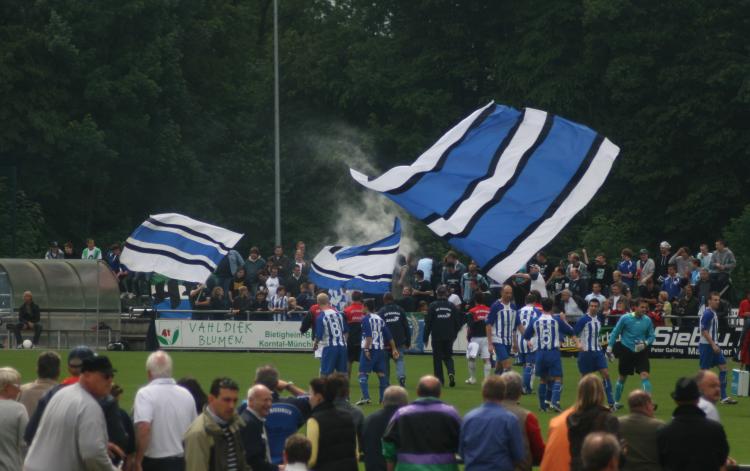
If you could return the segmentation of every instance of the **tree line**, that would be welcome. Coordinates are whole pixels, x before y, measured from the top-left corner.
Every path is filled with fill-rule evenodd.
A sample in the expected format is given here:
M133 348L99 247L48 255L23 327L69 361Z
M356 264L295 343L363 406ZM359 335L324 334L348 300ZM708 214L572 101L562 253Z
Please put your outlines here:
M363 191L349 178L345 162L352 145L378 170L410 162L464 115L492 99L511 106L540 108L593 127L621 147L621 154L607 182L592 202L553 243L548 252L560 254L584 246L616 257L623 246L654 248L660 239L692 247L725 235L741 260L748 243L748 176L750 168L750 2L568 0L528 2L309 0L279 0L283 235L289 247L297 239L321 242L329 237L337 200ZM177 211L249 234L245 240L269 248L273 240L273 48L272 0L100 0L50 0L39 2L9 0L0 4L0 193L0 256L10 255L11 206L16 203L17 256L41 256L48 240L121 240L150 213ZM421 245L435 251L446 249L428 230L415 231ZM11 172L16 171L16 195L12 195Z

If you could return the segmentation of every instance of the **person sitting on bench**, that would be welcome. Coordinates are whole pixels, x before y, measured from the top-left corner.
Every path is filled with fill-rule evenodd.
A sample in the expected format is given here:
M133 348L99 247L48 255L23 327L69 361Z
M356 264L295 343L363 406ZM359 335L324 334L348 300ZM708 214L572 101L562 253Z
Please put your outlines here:
M8 328L14 331L17 345L17 348L23 348L22 345L23 340L22 335L23 330L34 330L33 345L37 345L42 332L41 318L39 306L33 302L32 291L25 291L23 295L24 303L18 310L19 322L16 324L10 324Z

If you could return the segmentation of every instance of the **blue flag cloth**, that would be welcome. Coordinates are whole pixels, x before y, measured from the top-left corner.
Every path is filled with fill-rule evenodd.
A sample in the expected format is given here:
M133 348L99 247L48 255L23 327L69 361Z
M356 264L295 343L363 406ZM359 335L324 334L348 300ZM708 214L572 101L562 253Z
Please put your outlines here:
M165 213L151 216L138 227L125 242L120 261L133 272L157 272L170 278L201 283L206 281L218 264L244 235L175 213Z
M419 219L452 246L472 257L492 279L502 282L515 273L539 250L551 241L559 232L591 199L603 183L619 152L619 148L589 128L543 111L530 108L519 110L492 102L474 112L446 133L411 165L394 167L374 180L351 168L351 176L365 187L382 193Z
M401 236L401 224L397 217L394 223L393 233L382 239L369 244L358 246L326 246L317 254L311 263L311 267L308 278L318 286L327 289L357 290L368 293L385 293L391 290L392 275L395 267Z

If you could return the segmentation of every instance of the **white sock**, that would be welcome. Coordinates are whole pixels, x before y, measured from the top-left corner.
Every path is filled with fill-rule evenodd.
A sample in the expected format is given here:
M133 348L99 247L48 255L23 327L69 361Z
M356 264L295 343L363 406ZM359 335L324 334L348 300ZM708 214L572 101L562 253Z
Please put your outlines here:
M468 362L468 367L470 375L470 378L475 378L476 368L476 360L474 359L469 359Z
M486 378L490 376L491 374L491 369L492 371L491 365L489 362L485 362L483 368L483 377Z

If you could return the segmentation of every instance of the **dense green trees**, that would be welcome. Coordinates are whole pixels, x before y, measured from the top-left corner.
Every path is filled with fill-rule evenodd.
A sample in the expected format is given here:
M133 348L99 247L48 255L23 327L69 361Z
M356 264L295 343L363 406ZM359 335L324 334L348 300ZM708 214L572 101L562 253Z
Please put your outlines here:
M506 104L541 108L593 126L623 148L619 161L600 194L554 243L551 252L585 246L615 252L620 244L638 247L665 239L690 246L716 237L747 205L750 141L750 2L565 0L537 2L280 0L284 243L300 238L320 243L334 237L339 201L357 201L363 193L347 176L346 162L382 169L412 160L460 117L491 99ZM179 211L247 233L244 243L269 247L273 237L272 118L272 12L270 0L101 0L93 3L79 0L7 1L0 4L0 176L7 176L9 165L17 164L20 212L37 211L24 233L23 255L42 255L46 239L79 241L90 234L106 242L121 239L150 212ZM410 230L422 245L436 251L442 246L427 231L412 224ZM7 214L1 215L0 256L9 254ZM7 183L2 188L4 211L11 200Z

